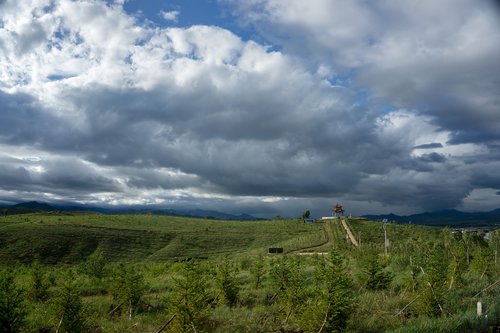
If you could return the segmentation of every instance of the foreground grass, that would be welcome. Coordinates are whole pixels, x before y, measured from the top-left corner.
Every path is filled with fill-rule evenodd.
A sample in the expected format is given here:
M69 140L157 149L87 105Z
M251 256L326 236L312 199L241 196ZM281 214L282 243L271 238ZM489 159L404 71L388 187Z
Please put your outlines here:
M61 320L60 302L63 285L70 283L76 288L76 296L83 302L81 332L156 332L169 318L175 318L162 332L329 332L337 331L358 332L494 332L500 325L500 284L495 284L500 275L500 264L494 254L499 245L495 237L486 242L480 235L452 234L449 230L407 225L387 225L387 233L390 240L389 255L384 254L384 232L382 224L364 221L349 221L350 227L361 242L361 247L355 248L346 239L344 229L335 221L327 221L333 243L320 248L321 252L329 250L344 259L338 267L332 265L333 255L267 255L265 250L273 245L293 249L317 245L325 241L323 224L305 224L290 220L247 222L219 221L148 215L34 215L0 217L0 267L0 275L9 270L15 275L14 285L24 297L23 307L26 311L22 332L55 332ZM340 299L334 297L340 284L329 285L332 275L324 275L328 270L337 269L345 279ZM475 310L478 300L487 303L487 317L477 318ZM346 325L336 328L328 325L339 320L328 314L343 313ZM139 291L137 302L131 307L126 292ZM45 291L42 298L33 297L36 284ZM29 264L37 255L43 264ZM37 273L42 282L35 283ZM131 277L118 286L125 276Z

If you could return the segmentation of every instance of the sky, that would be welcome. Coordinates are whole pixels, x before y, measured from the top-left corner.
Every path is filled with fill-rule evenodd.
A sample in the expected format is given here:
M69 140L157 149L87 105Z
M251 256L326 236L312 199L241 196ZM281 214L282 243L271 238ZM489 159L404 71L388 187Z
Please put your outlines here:
M495 1L475 0L368 1L364 0L153 0L149 1L129 0L0 0L0 202L9 203L33 200L56 203L69 202L105 206L140 206L208 209L259 216L298 216L307 208L315 216L327 215L335 202L343 204L348 214L387 213L407 214L453 208L465 211L483 211L500 208L500 6Z

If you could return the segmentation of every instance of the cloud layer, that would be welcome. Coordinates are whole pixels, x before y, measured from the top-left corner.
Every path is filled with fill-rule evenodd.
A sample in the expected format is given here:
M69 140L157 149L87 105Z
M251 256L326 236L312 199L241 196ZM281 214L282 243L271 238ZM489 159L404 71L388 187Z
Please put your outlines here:
M325 212L332 201L348 202L355 214L389 209L399 212L456 207L475 208L472 198L500 190L499 164L500 102L500 59L499 16L487 3L465 0L422 1L409 7L390 0L369 4L364 1L296 1L252 0L225 3L241 24L251 26L272 44L263 45L216 26L165 27L140 22L124 11L122 2L49 0L0 1L0 197L4 200L42 199L114 204L202 205L206 208L258 214L294 214L309 207Z

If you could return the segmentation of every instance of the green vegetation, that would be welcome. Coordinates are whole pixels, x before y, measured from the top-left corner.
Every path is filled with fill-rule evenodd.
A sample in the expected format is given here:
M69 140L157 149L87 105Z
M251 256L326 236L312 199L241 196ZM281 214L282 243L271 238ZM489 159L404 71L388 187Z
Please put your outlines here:
M306 224L299 220L237 222L148 215L111 216L94 214L81 215L27 214L0 217L0 286L0 332L184 332L493 332L500 326L500 261L498 257L499 229L491 233L489 239L474 233L454 233L450 230L411 225L386 225L390 248L385 256L383 224L363 220L349 220L349 226L361 246L355 247L346 237L345 230L336 220ZM287 255L268 255L267 247L283 247ZM478 317L475 308L478 301L486 303L486 316Z
M252 252L259 253L271 246L289 248L296 248L321 242L325 238L321 225L304 225L300 223L291 223L287 220L242 222L236 221L222 221L151 215L115 215L86 214L78 215L35 214L0 216L0 262L9 263L21 262L28 263L37 258L45 264L73 264L82 262L98 248L107 261L114 262L125 261L129 262L144 261L153 262L200 257L215 257L231 254Z
M21 290L17 288L14 282L14 274L10 271L6 270L4 271L0 271L0 332L4 333L19 332L24 320L25 312Z

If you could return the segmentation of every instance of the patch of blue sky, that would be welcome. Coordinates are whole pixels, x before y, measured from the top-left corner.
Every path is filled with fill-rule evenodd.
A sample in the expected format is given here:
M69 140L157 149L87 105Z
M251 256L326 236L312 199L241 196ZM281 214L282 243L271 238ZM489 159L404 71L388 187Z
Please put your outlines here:
M373 95L370 91L366 90L357 90L355 94L356 101L364 105L368 103L371 99L373 96Z
M51 81L60 81L69 78L73 77L75 75L65 74L51 74L47 76L47 79Z
M56 7L56 6L54 2L50 2L49 4L44 7L42 8L44 9L42 9L45 14L53 12Z
M250 27L245 27L238 24L230 14L226 11L224 6L220 4L218 0L191 0L151 1L129 0L124 3L124 10L129 14L146 23L152 23L160 27L188 27L198 25L217 26L228 30L232 32L243 40L254 40L262 44L262 38ZM174 19L165 19L163 13L172 13L179 12Z
M326 79L332 86L343 87L351 87L352 85L352 81L354 74L354 73L351 69L350 71L342 73L335 74Z
M383 109L383 113L386 114L388 114L394 112L398 110L399 109L392 105L384 105Z

